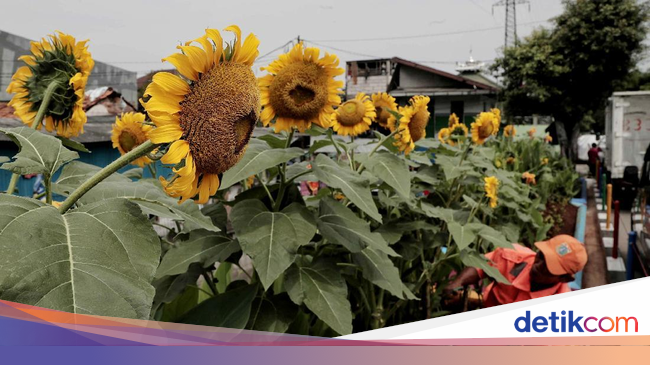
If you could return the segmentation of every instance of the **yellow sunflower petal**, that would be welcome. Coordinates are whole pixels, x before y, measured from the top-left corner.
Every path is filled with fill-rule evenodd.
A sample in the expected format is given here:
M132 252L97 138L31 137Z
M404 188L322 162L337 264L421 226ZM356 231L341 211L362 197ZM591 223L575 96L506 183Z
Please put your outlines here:
M162 59L162 61L166 61L170 63L175 66L178 71L185 77L193 81L198 81L198 72L193 68L188 56L182 54L178 54L173 54L167 57Z
M177 164L188 155L189 151L189 143L183 140L177 140L170 146L168 151L161 159L162 162L166 164Z

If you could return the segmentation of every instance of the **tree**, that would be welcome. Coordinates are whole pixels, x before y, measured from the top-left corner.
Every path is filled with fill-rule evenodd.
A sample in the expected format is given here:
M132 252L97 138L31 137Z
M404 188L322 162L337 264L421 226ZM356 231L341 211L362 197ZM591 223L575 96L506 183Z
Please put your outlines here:
M634 0L566 0L563 14L554 19L554 26L550 29L539 29L517 46L505 49L503 56L496 60L493 69L502 79L504 84L503 97L507 115L545 114L551 115L557 120L563 122L570 138L577 123L584 129L590 128L603 129L605 101L635 67L643 49L643 42L646 36L649 11L647 2L640 3Z

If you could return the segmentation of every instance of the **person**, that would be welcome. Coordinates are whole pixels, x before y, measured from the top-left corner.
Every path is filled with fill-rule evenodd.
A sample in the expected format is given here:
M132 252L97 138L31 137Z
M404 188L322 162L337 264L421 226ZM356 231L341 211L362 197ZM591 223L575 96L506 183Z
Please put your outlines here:
M536 254L533 250L515 243L513 249L499 248L485 255L488 259L492 261L491 265L499 271L511 284L506 284L493 281L483 289L483 306L488 307L563 293L571 291L568 283L574 280L574 275L583 269L587 261L587 254L583 245L576 238L566 235L558 235L546 241L534 243L539 250ZM486 277L484 270L472 267L468 267L449 283L444 293L447 298L454 296L458 289L468 285L477 285L480 280Z
M592 143L592 147L589 149L588 154L588 162L590 171L592 176L596 177L598 172L596 170L596 164L600 159L599 154L603 150L599 147L598 147L596 143Z

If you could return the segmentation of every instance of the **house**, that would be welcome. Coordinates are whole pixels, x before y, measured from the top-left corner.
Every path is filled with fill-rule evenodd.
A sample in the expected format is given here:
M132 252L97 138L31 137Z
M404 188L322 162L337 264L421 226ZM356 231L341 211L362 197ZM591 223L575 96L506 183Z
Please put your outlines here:
M345 95L347 99L353 98L358 92L364 92L368 94L379 92L386 92L395 97L399 105L406 105L411 96L420 95L430 96L431 100L429 107L432 117L427 128L427 135L431 137L436 135L437 131L447 126L449 115L453 112L468 125L472 122L474 117L481 112L493 108L496 104L499 86L481 73L479 69L468 67L459 67L460 74L453 74L414 62L395 57L390 59L378 59L347 62Z

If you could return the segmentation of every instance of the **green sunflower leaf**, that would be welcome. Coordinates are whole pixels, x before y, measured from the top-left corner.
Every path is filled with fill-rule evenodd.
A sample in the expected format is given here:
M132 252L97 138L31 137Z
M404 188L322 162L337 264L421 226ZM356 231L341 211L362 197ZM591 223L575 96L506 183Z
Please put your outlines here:
M91 151L86 148L82 143L60 136L58 136L54 137L58 139L62 142L63 146L70 148L77 151L87 153L91 153Z
M47 178L51 178L54 174L62 165L79 157L78 153L69 150L62 145L61 141L54 137L39 132L27 127L17 127L19 128L0 129L0 132L4 133L18 145L20 149L13 162L4 163L0 168L12 171L14 173L22 175L27 174L42 174Z
M263 141L258 139L251 139L248 147L242 159L233 167L224 173L221 181L220 190L228 188L234 184L256 174L300 156L304 154L303 150L299 148L286 148L288 149L273 148Z
M460 250L467 248L476 238L478 230L481 228L482 224L476 223L471 223L462 225L455 221L450 221L452 222L448 222L448 229L452 236L454 241L458 246Z
M216 262L220 262L226 259L233 253L239 250L239 244L221 233L217 233L204 230L196 230L191 232L188 240L184 241L178 242L176 247L170 248L165 254L156 273L156 278L160 278L164 276L181 274L186 272L191 263L200 263L206 268L211 266Z
M204 301L186 313L179 321L183 323L219 327L241 329L245 327L249 320L252 304L258 289L258 285L247 285L240 288L230 290L222 294L217 295Z
M394 256L399 256L388 244L380 233L370 231L370 223L360 218L353 212L340 203L329 197L325 197L320 201L319 210L319 217L317 223L320 234L332 242L343 246L351 252L355 253L360 252L367 247L372 247L389 255Z
M505 284L510 284L510 282L499 272L497 268L491 266L484 256L475 251L471 250L462 250L460 256L461 260L464 265L473 267L481 269L488 275L496 280L497 282Z
M251 314L246 328L251 330L281 333L285 333L298 314L298 308L289 298L286 293L281 295L258 297L253 300Z
M360 252L352 254L353 261L361 267L364 278L381 288L386 290L392 294L399 298L404 298L403 284L398 270L388 256L388 255L375 249L368 247Z
M408 166L403 158L401 158L394 154L384 151L379 151L369 158L367 156L361 161L374 176L382 180L391 187L399 194L403 197L408 198L410 193L411 184L410 180L411 176Z
M77 201L77 205L84 205L110 198L125 198L137 203L146 214L151 214L163 218L167 218L184 222L183 232L188 232L195 229L203 229L218 232L219 228L213 224L210 218L202 214L197 204L189 200L179 205L177 199L170 197L162 190L157 181L153 180L143 180L133 181L129 179L123 180L119 178L109 181L103 181L91 189ZM59 178L55 186L58 193L66 195L77 186L72 184L81 181L75 174L69 174Z
M374 219L381 223L383 217L379 213L370 191L368 181L359 175L339 165L333 160L320 153L313 164L313 168L316 175L319 179L329 186L341 189L344 195L358 207Z
M332 262L318 261L303 266L293 265L287 272L285 278L285 287L292 301L299 305L304 304L324 322L341 335L352 334L352 316L351 305L347 298L348 292L347 285L338 268Z
M247 200L235 205L231 213L232 224L243 251L253 259L254 267L265 289L269 288L273 283L295 260L298 248L302 245L308 243L316 231L315 227L304 207L299 207L293 204L286 208L281 212L270 212L260 200Z
M0 263L0 299L74 313L130 318L149 319L155 289L151 284L160 258L160 241L148 220L136 205L124 199L107 199L69 211L63 215L54 207L35 200L3 194L0 198Z

